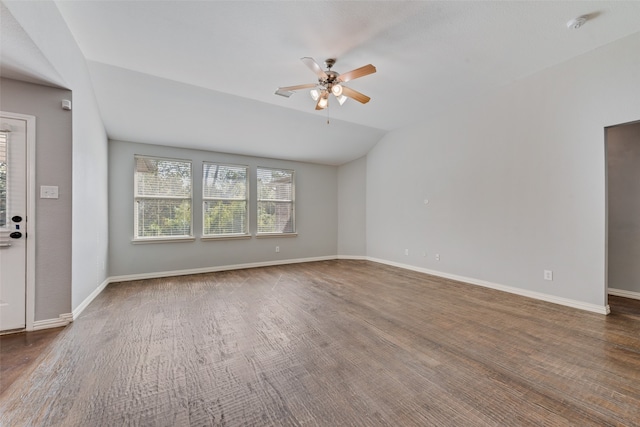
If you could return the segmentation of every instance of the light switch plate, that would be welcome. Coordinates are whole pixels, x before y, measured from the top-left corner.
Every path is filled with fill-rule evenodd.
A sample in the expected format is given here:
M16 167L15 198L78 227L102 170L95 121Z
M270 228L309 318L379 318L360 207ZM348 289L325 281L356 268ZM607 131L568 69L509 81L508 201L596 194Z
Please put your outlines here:
M58 186L41 186L40 189L40 198L43 199L58 199Z

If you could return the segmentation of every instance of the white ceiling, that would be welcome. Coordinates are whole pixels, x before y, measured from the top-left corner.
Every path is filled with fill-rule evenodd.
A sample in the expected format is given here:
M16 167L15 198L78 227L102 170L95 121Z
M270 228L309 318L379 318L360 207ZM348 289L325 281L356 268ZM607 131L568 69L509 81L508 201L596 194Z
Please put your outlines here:
M588 51L639 31L640 1L604 1L470 1L171 1L56 1L58 8L86 58L106 128L110 138L339 165L364 155L387 131L406 125ZM325 58L338 58L334 70L342 73L372 62L378 73L351 82L347 85L373 98L364 106L350 99L342 108L335 101L328 110L316 112L314 102L304 90L288 98L273 95L276 87L315 82L316 76L298 59L312 55L321 65ZM589 15L589 21L579 30L567 30L566 21L581 15Z

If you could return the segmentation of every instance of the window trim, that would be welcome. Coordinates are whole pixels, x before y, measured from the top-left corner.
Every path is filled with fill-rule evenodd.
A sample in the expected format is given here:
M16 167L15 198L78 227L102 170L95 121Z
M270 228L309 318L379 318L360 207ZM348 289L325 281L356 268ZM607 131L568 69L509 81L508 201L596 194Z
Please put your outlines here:
M296 195L295 170L277 167L256 166L256 217L258 217L259 206L261 202L271 202L280 203L284 202L291 203L291 210L293 227L291 232L258 232L258 225L256 222L256 238L287 237L296 237L298 234L296 216ZM258 189L259 181L259 170L273 170L287 172L291 173L291 200L285 199L260 199L259 197L260 193Z
M195 237L193 233L193 189L194 185L193 176L193 161L190 159L185 159L147 155L143 154L134 154L133 171L133 179L134 183L133 194L133 208L134 212L133 219L133 237L131 241L135 244L148 243L188 242L194 241ZM171 161L188 163L190 166L190 192L189 197L166 196L156 197L146 195L138 196L137 169L137 158L165 161ZM190 202L189 235L164 236L159 236L141 237L137 236L138 213L137 206L139 200L187 200Z
M202 198L201 202L202 214L201 235L200 240L206 241L209 240L230 240L251 238L250 229L250 167L247 165L225 163L210 161L202 161ZM213 234L205 234L205 217L206 213L205 206L205 201L239 201L244 200L246 204L245 211L246 218L245 223L245 231L241 233ZM205 197L205 192L204 173L206 164L212 165L232 167L241 168L245 168L245 185L246 191L244 199L216 198Z
M299 233L295 232L290 232L292 233L264 233L256 234L255 238L259 239L268 238L282 238L297 237Z

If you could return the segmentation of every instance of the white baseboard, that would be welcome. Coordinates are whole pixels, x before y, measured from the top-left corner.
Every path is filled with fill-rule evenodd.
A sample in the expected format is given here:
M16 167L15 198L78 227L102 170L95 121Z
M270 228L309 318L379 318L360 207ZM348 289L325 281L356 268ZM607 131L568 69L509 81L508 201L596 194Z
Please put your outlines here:
M640 292L636 292L632 291L618 289L612 288L608 288L608 294L611 295L628 298L633 299L640 300Z
M214 272L281 265L339 259L346 260L366 260L458 281L466 283L485 287L540 300L602 314L610 314L610 306L600 306L575 300L498 284L477 279L465 277L381 259L363 256L337 255L335 256L328 256L260 262L201 268L115 276L109 277L94 290L83 302L70 313L61 314L57 319L48 319L33 322L33 330L38 330L65 326L74 321L95 298L111 283L195 274L209 273ZM608 294L640 300L640 293L630 291L608 288Z
M103 291L110 282L110 278L107 278L80 304L73 310L72 315L73 320L77 319L78 317L89 304Z
M494 283L482 280L461 276L428 269L375 258L367 257L369 261L385 264L401 268L428 274L453 280L466 283L485 287L531 298L543 301L606 315L610 313L610 308L608 305L602 306L542 293Z
M295 259L280 260L252 263L230 265L180 270L134 274L129 275L113 276L109 278L109 283L157 278L207 273L234 270L272 266L330 260L336 259L336 256L323 256L318 257Z
M250 263L233 265L169 271L128 275L108 277L79 305L70 313L61 314L58 319L50 319L35 321L32 330L38 330L65 326L74 321L84 310L106 287L109 283L128 281L195 274L261 267L309 262L331 260L336 259L336 255L319 257L296 259L282 260L254 263Z
M361 256L343 255L339 255L333 259L348 260L367 260L367 257L365 256Z
M48 319L44 320L34 321L32 330L38 330L61 327L66 326L72 322L74 318L72 313L65 313L59 315L58 319Z

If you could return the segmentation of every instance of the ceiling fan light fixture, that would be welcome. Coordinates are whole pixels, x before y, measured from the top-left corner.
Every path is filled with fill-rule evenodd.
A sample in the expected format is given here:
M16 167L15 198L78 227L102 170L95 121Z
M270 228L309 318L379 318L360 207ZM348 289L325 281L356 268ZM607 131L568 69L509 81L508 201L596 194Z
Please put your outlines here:
M339 84L335 84L331 87L331 91L336 97L340 97L342 95L343 89L341 85Z
M310 91L310 95L314 101L317 101L320 96L320 93L318 89L313 89Z
M329 92L323 91L322 95L318 101L318 106L322 109L326 108L328 105L328 93Z
M343 95L339 95L341 96L337 96L337 99L340 105L342 106L347 99L347 97Z

